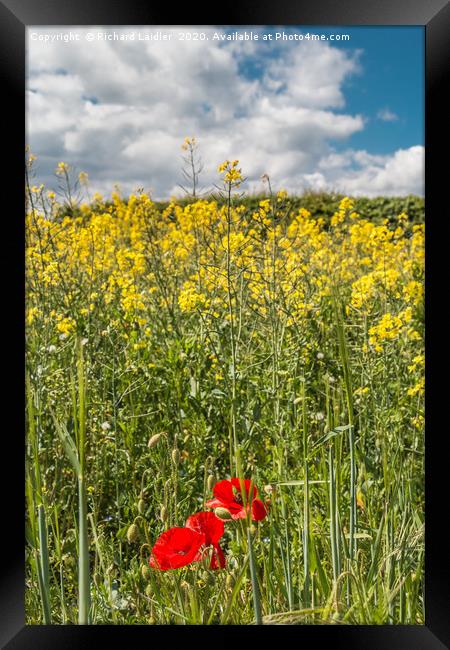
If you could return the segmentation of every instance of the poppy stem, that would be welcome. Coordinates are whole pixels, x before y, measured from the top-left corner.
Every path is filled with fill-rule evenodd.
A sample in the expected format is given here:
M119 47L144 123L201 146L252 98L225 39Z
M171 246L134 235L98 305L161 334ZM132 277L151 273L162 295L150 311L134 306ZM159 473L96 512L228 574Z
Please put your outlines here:
M38 572L39 584L41 592L44 620L44 624L48 625L52 623L50 607L50 600L49 596L50 592L49 579L49 559L47 541L47 530L44 506L41 503L38 508L39 551L38 560L36 563Z
M83 357L83 349L81 341L77 341L78 355L77 368L78 382L79 422L78 420L79 434L79 455L80 473L78 477L78 482L79 548L78 568L79 592L78 596L79 614L79 624L85 625L90 623L89 613L90 607L90 573L89 550L88 528L87 521L87 494L85 474L86 439L86 404L85 371Z
M253 597L253 601L255 617L255 625L263 625L261 610L260 594L259 587L256 563L253 548L250 529L248 525L247 530L247 538L249 557L249 561L251 578Z

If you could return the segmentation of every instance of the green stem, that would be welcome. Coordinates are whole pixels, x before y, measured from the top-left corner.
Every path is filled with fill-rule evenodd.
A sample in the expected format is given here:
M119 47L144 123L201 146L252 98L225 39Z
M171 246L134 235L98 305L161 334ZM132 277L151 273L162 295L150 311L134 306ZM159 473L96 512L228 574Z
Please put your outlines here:
M256 564L252 542L250 528L248 525L247 530L247 539L249 555L249 561L251 578L253 597L253 601L255 617L255 625L263 625L261 610L260 594L259 587Z
M78 600L79 608L79 625L85 625L89 624L90 595L89 566L89 548L87 524L87 500L85 480L82 475L78 479L79 516L79 547L78 568L79 596Z
M240 454L237 435L236 408L236 347L233 306L232 299L231 259L231 248L230 244L231 228L231 183L228 184L227 205L227 237L226 260L227 293L228 303L228 308L230 323L230 341L232 364L232 369L231 386L232 390L231 401L231 431L233 444L231 445L234 450L234 458L236 469L236 476L242 477ZM230 458L230 472L233 473L233 462Z
M348 355L348 351L341 311L335 293L334 300L340 353L345 385L345 390L349 429L350 465L350 521L349 558L351 562L354 558L356 549L355 537L357 512L356 509L356 474L355 451L354 422L352 381Z
M86 430L86 403L85 382L82 344L78 341L78 360L77 369L78 373L79 441L79 455L80 473L78 477L78 488L79 546L78 569L79 595L79 624L84 625L89 624L90 595L89 556L88 523L87 520L87 500L85 474Z
M303 515L304 513L303 540L304 570L304 605L307 609L310 604L310 541L309 486L308 448L308 435L306 405L305 378L303 378L302 385L302 411L303 445L304 471L304 502Z
M49 563L47 539L47 530L44 506L41 504L38 508L38 518L39 540L40 549L39 550L39 562L37 565L39 581L39 585L41 590L41 597L43 610L44 622L46 625L51 624L50 601L49 574Z

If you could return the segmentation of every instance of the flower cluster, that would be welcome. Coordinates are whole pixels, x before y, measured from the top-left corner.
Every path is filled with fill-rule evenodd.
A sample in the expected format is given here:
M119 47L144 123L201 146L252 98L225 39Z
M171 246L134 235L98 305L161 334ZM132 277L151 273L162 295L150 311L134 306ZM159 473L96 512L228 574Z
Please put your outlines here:
M186 151L193 148L197 145L196 139L193 135L192 137L186 137L183 142L181 146L182 149Z
M243 480L236 478L229 480L223 480L217 483L213 490L214 498L205 504L209 507L217 509L221 515L221 509L229 513L232 519L241 519L248 518L250 514L253 521L258 521L264 518L267 514L267 510L265 505L258 497L258 490L251 481L247 479Z
M149 563L151 567L161 570L177 569L195 562L201 562L211 550L209 566L212 569L224 568L226 562L224 554L219 542L224 533L224 519L252 519L256 521L262 520L267 514L267 506L257 498L258 490L250 480L234 478L218 482L213 489L214 498L205 504L209 507L214 508L215 512L206 511L197 513L188 517L185 527L173 527L162 533L153 546Z
M239 187L243 181L242 170L238 167L239 161L237 160L231 161L227 160L218 167L219 173L223 174L223 179L224 183L233 187Z
M224 523L211 512L200 512L189 517L185 527L173 527L163 533L154 544L150 559L150 566L162 570L177 569L196 561L202 560L208 548L212 546L212 556L210 562L210 568L215 569L225 567L225 558L222 550L219 545L219 541L224 532Z

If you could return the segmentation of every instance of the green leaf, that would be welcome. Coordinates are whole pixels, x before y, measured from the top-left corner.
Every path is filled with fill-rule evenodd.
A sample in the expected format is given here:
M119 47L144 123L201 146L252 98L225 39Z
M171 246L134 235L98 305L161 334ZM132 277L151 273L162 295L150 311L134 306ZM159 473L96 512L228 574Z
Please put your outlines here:
M347 425L343 426L339 426L332 430L328 432L313 444L313 448L316 448L321 445L338 435L347 430L351 429L351 425Z
M72 465L73 468L77 475L77 476L81 476L81 466L79 462L78 457L77 450L75 444L69 434L66 427L61 422L60 424L52 412L52 415L56 430L59 436L67 457Z

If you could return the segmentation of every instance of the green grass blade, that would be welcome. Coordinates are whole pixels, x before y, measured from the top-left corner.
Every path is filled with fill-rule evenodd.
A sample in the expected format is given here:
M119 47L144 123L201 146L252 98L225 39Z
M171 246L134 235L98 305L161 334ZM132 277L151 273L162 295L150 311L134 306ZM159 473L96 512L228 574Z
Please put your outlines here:
M47 536L47 530L44 506L41 504L38 508L39 549L39 560L38 567L41 586L41 593L44 621L45 624L51 624L50 591L49 568L49 562Z

